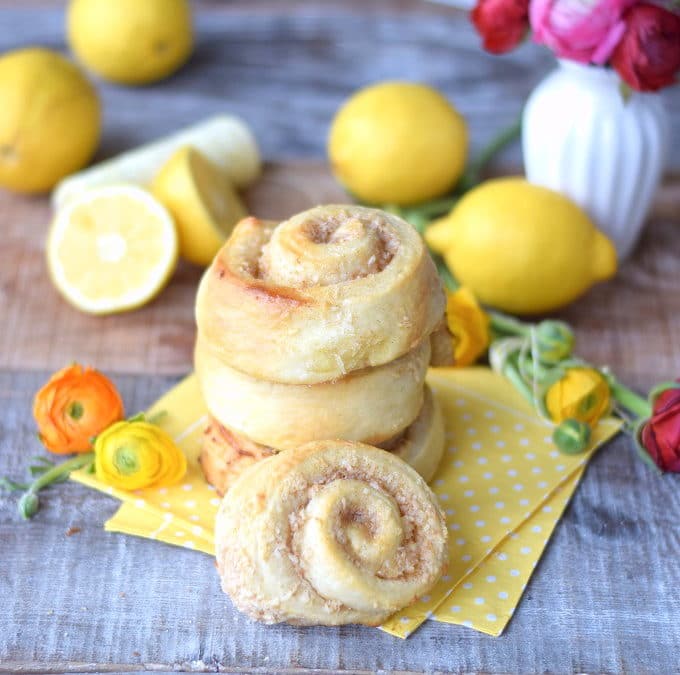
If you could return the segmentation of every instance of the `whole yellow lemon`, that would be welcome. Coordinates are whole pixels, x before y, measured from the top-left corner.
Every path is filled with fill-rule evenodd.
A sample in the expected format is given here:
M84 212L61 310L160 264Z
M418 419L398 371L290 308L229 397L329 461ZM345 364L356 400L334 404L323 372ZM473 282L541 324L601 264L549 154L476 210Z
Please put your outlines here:
M328 153L332 169L337 179L357 198L368 203L391 203L399 205L410 205L443 195L455 185L463 171L467 155L468 136L465 121L443 95L431 87L415 83L394 81L380 83L358 91L338 111L331 125L328 143Z
M568 198L552 190L531 184L522 178L512 177L487 181L466 194L446 217L436 222L426 230L425 238L432 249L443 256L447 265L460 283L470 288L481 302L511 313L528 314L547 312L568 304L587 290L593 283L610 278L615 274L617 266L615 249L611 241L595 227L584 212Z
M98 143L101 123L100 106L96 91L77 66L56 52L39 48L29 48L10 52L0 58L0 185L15 191L32 193L49 190L63 177L83 167L93 155Z
M190 57L193 41L191 13L188 0L71 0L68 9L67 19L68 39L71 49L86 66L101 77L121 84L138 85L159 80L173 73Z

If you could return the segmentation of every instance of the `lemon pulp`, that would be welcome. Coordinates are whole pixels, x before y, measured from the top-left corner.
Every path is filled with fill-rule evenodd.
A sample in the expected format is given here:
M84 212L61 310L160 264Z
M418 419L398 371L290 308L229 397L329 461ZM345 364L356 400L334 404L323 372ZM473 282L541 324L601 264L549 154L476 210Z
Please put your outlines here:
M85 193L58 213L52 226L48 242L48 264L55 284L65 298L81 310L93 313L108 313L137 307L149 300L162 288L174 268L177 256L177 237L172 219L164 207L143 189L132 186L110 186Z

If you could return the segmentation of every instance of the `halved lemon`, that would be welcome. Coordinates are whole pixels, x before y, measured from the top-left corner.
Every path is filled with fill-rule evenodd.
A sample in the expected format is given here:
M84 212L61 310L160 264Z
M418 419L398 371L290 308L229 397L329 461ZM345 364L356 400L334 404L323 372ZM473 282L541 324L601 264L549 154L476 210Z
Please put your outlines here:
M160 170L151 186L152 192L169 210L175 219L179 237L180 255L192 263L203 266L210 264L213 258L238 221L246 216L246 211L227 175L198 151L188 145L177 150Z
M105 314L125 311L139 307L155 297L168 281L176 265L178 254L178 237L172 217L164 206L147 191L133 185L113 185L85 191L58 211L50 229L47 242L47 258L50 275L56 287L66 300L82 311L94 314Z

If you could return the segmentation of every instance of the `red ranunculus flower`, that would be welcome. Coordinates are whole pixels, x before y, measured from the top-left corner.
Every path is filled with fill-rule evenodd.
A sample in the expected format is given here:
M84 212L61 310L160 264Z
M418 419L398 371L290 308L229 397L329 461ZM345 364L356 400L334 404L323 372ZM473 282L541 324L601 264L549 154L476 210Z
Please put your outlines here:
M635 4L627 10L623 17L627 29L611 56L611 63L625 82L632 88L639 91L656 91L675 82L677 72L680 68L680 17L672 12L655 5L645 4Z
M483 39L483 46L487 51L497 54L508 52L519 44L523 39L529 27L528 10L529 0L478 0L477 4L471 13L471 19Z
M671 388L666 390L657 397L654 403L652 417L646 422L642 428L640 439L644 448L658 467L664 471L680 473L680 388Z

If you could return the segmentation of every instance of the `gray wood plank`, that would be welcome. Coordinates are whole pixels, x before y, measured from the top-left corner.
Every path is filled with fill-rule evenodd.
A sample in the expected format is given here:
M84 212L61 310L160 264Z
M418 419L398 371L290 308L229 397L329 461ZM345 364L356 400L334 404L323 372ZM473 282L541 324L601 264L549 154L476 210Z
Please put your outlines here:
M213 563L207 556L148 541L103 532L102 524L116 509L116 501L71 483L46 493L43 510L32 524L20 522L12 495L0 494L0 670L22 672L168 670L186 669L296 673L308 669L372 672L378 671L531 672L540 671L679 672L680 496L678 477L655 477L634 458L631 443L621 438L599 453L548 549L506 634L497 640L460 627L429 623L405 642L366 628L314 629L258 626L238 615L220 590ZM133 90L99 83L106 112L102 156L227 108L243 116L253 126L267 158L322 157L327 126L337 106L356 86L389 77L421 79L441 87L469 119L475 148L514 118L528 92L554 64L548 53L530 44L504 58L484 55L464 13L413 1L241 2L197 2L198 45L193 59L177 76L153 86ZM30 399L47 374L0 371L0 474L21 477L28 456L39 450L30 416ZM27 44L43 44L63 50L63 2L0 2L0 51ZM129 410L144 408L175 381L170 377L118 377ZM673 115L672 169L680 170L680 115ZM671 111L680 110L680 90L663 93ZM659 361L654 372L637 374L647 384L658 378L665 362ZM516 148L501 159L501 166L519 165L519 152ZM583 339L596 351L596 326ZM80 527L82 532L67 538L68 527Z
M459 627L429 622L406 641L363 627L322 628L264 627L237 614L220 590L213 561L205 555L123 535L104 533L102 523L117 508L114 500L75 484L65 484L45 493L43 509L31 523L20 522L13 497L0 493L0 668L4 671L124 671L138 668L286 672L313 669L359 672L391 671L516 672L602 672L667 673L680 671L680 632L678 590L680 586L680 491L677 476L656 477L635 458L630 442L621 437L599 452L545 554L505 635L496 639ZM0 372L0 473L20 478L28 456L39 450L30 413L31 396L47 374ZM143 409L175 381L171 378L118 376L128 410ZM68 538L67 527L82 527L81 532Z

